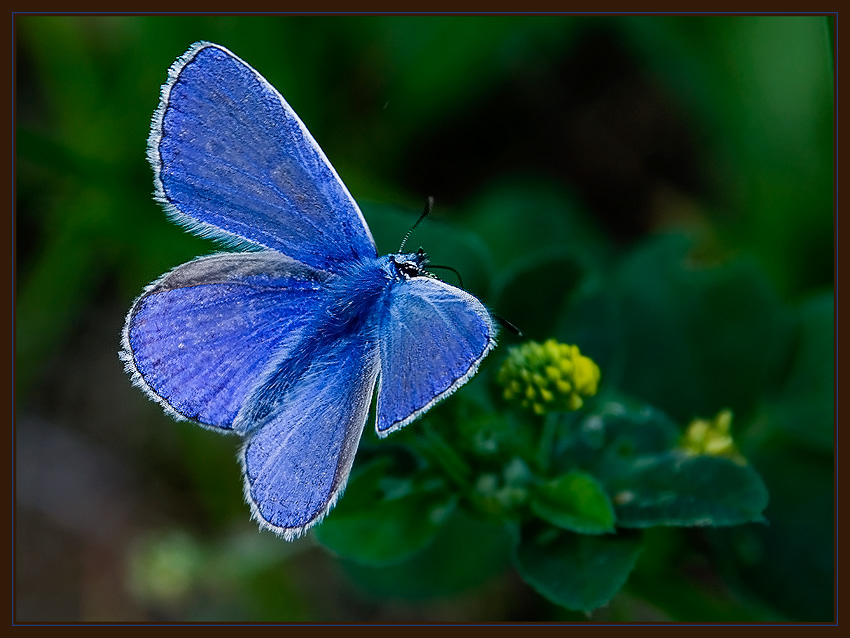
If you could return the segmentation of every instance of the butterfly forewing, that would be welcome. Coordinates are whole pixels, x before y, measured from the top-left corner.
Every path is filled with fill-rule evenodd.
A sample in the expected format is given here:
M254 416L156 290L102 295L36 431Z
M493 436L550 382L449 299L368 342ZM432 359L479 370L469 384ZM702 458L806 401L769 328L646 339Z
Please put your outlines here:
M250 66L224 48L208 43L198 43L176 62L169 73L149 139L149 157L155 172L156 195L177 220L202 234L268 247L321 270L338 271L348 262L376 255L374 242L362 214L326 157L293 111L276 90Z

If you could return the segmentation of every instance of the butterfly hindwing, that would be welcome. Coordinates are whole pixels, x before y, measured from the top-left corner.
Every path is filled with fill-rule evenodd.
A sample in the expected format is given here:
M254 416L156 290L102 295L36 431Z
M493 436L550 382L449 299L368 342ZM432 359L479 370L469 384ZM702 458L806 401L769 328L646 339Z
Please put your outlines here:
M470 294L431 277L419 276L399 282L390 289L386 312L382 319L379 332L381 371L378 394L376 428L379 435L383 436L406 425L462 385L474 374L483 358L495 345L496 328L484 305Z
M345 486L368 413L379 367L377 345L362 335L351 335L317 351L300 369L291 370L293 382L280 384L280 394L272 403L273 407L246 438L241 457L245 478L245 495L252 508L253 517L263 526L288 539L295 538L321 519L332 506ZM271 384L255 397L268 403L275 386Z
M271 365L289 349L299 346L302 329L322 303L331 274L317 271L271 251L242 254L223 253L200 258L176 268L149 286L134 304L127 317L123 338L122 359L138 385L175 417L192 420L204 425L230 429L237 412Z
M148 155L155 172L156 196L176 220L203 235L270 248L320 270L338 272L344 264L365 257L376 257L374 242L360 210L318 145L282 96L249 65L223 47L199 41L171 67L150 133Z

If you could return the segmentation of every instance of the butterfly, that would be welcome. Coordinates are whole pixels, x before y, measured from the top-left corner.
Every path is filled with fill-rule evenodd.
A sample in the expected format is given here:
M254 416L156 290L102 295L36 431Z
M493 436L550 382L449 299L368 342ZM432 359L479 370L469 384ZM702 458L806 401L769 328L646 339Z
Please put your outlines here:
M171 219L193 232L244 250L202 256L175 268L147 286L126 315L120 355L133 382L173 417L243 438L240 452L245 498L258 525L292 541L326 516L345 487L375 391L376 432L381 438L405 426L467 382L496 343L496 324L478 298L429 274L425 252L380 255L360 209L319 146L280 93L254 69L223 46L198 41L170 67L153 120L147 154L154 173L155 196Z

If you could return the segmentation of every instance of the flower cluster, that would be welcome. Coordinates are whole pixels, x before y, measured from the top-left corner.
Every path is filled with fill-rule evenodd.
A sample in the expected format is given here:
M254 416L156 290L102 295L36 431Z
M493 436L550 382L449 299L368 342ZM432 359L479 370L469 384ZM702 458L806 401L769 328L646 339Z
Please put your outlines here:
M512 348L498 375L498 381L504 388L505 400L516 402L540 415L548 412L578 410L583 404L583 398L596 395L601 372L594 361L580 354L578 346L563 344L551 339L543 343L531 342Z
M737 461L741 460L731 434L732 412L727 409L723 409L712 419L694 419L688 426L679 443L679 447L690 455L725 456Z

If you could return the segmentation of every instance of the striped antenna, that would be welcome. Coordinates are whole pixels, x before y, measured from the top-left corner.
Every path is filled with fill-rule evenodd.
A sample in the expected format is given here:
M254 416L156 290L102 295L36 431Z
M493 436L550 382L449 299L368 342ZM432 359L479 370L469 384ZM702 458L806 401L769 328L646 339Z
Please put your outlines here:
M406 242L411 234L424 218L431 212L433 204L434 198L431 196L429 196L426 201L425 207L423 212L417 220L413 225L408 231L404 237L399 248L398 253L401 253L403 249Z

